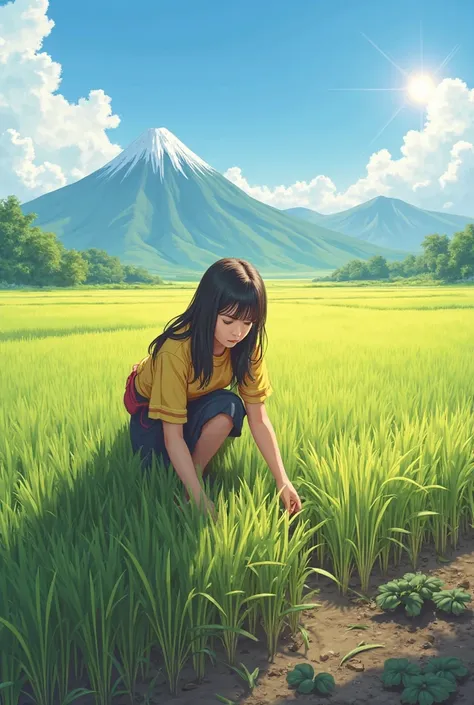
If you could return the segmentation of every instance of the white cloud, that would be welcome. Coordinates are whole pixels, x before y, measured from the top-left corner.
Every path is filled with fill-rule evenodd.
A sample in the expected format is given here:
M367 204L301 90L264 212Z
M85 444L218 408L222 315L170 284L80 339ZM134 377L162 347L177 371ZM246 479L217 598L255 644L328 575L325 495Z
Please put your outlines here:
M389 196L405 200L421 207L437 210L444 208L463 213L474 213L474 94L461 79L445 79L437 87L427 108L424 128L419 131L411 130L404 136L399 158L394 158L388 150L383 149L371 155L366 168L366 175L344 191L338 191L336 184L327 176L319 175L310 181L274 187L250 185L239 167L235 166L227 170L226 177L253 197L277 208L306 207L325 213L336 212L359 204L379 195Z
M91 90L87 98L80 98L77 103L71 103L58 91L61 80L61 66L42 50L42 42L52 31L55 23L47 17L49 0L16 0L0 7L0 198L13 193L23 200L27 200L76 180L101 167L121 151L121 147L110 142L105 130L117 127L121 119L111 111L111 99L101 90Z

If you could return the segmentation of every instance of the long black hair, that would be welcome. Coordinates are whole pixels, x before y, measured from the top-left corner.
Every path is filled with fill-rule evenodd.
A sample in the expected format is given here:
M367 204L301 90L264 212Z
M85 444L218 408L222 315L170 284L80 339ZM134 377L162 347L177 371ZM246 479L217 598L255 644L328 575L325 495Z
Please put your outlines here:
M247 376L253 381L250 371L252 361L258 361L262 358L267 339L265 327L267 314L267 299L265 286L259 273L254 266L244 260L236 258L223 258L211 265L203 276L186 311L172 319L167 323L162 333L150 343L148 351L154 361L166 339L183 340L191 337L191 355L195 376L193 380L201 379L200 389L204 387L210 382L213 371L213 353L215 328L218 314L226 314L241 320L252 321L253 325L244 339L237 345L231 349L232 376L231 385L242 384Z

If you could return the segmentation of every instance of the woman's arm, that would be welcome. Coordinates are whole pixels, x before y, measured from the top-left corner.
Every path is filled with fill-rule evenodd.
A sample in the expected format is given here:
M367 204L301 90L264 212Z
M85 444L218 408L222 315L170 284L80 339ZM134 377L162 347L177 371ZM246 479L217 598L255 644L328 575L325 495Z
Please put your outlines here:
M275 479L277 488L281 493L281 498L287 510L291 513L297 512L301 510L301 501L295 489L289 479L283 464L276 436L271 422L268 416L264 403L245 404L250 429L255 442Z
M199 507L203 498L205 504L210 504L206 497L199 481L190 451L183 437L183 425L170 423L163 421L164 443L173 467L187 489L190 496L192 495Z
M264 403L246 403L245 406L250 430L254 439L276 482L279 487L284 484L288 479L283 463L274 429L268 415Z

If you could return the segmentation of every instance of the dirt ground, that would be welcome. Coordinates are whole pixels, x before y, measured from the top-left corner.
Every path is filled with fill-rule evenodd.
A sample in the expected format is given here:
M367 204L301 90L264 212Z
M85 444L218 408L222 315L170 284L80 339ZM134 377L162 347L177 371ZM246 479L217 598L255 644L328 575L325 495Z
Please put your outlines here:
M387 615L371 605L357 603L350 598L341 598L332 582L319 577L320 594L313 599L323 605L318 611L305 613L304 622L311 636L310 648L305 658L304 649L288 639L283 642L273 664L269 664L262 655L262 646L251 642L241 644L238 660L244 663L250 671L260 667L259 683L252 693L246 692L244 682L225 666L217 666L211 669L205 682L196 687L192 682L192 673L184 674L181 692L177 697L171 697L164 686L164 678L159 678L149 699L153 705L211 705L219 702L216 693L242 705L284 705L296 702L326 703L336 705L394 705L400 703L400 694L384 690L380 678L385 660L392 657L408 657L425 660L432 656L454 656L460 658L474 675L474 625L471 610L459 617L435 615L433 608L427 608L418 618L411 620L405 616L403 611ZM463 541L448 563L438 563L433 550L424 550L418 570L442 578L448 588L460 586L474 588L474 538ZM336 682L336 691L329 697L296 694L286 683L286 673L303 660L312 663L316 673L324 671L332 674ZM355 660L340 666L340 659L361 642L383 644L384 648L363 653ZM456 702L472 702L473 679L468 679L459 689ZM407 564L389 572L388 578L400 577L412 568ZM374 595L377 586L387 580L375 574L371 588ZM368 625L368 630L347 631L349 624Z

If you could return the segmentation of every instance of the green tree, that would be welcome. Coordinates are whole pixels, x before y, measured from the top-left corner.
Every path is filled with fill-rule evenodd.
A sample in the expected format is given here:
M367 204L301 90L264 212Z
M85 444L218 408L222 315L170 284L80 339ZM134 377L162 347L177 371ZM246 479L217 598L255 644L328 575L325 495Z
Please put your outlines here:
M402 276L407 277L412 277L422 273L424 271L426 271L424 260L424 254L418 256L412 255L408 255L401 263L401 270Z
M88 262L88 274L86 283L91 284L116 283L124 282L124 269L118 257L109 255L106 251L95 248L91 248L82 253L83 258Z
M17 283L28 278L29 270L24 260L24 246L30 234L31 225L35 218L35 214L23 215L19 200L14 196L10 196L5 199L0 200L0 280L9 284Z
M440 255L448 255L449 251L450 241L447 235L432 234L425 237L422 243L423 253L423 257L426 268L430 273L436 273L437 267L437 260Z
M44 286L52 283L55 274L59 269L63 247L54 233L46 232L32 224L36 218L35 214L23 214L19 200L14 196L10 196L0 201L0 280L9 283Z
M377 255L370 258L367 263L367 268L369 273L369 277L376 280L383 279L387 279L389 276L389 270L386 259L383 256Z
M452 271L456 273L456 278L461 279L466 279L474 275L474 225L470 224L465 227L464 231L456 232L451 239L449 250L450 264Z
M143 267L136 266L130 265L123 265L124 275L124 281L127 283L147 283L151 284L156 283L161 283L160 277L154 275L149 272Z
M359 259L355 259L348 263L348 276L349 280L365 280L369 279L369 274L370 274L367 262Z
M28 270L28 275L27 280L21 283L29 284L35 286L47 286L53 284L55 277L59 270L61 265L61 260L64 250L63 246L54 233L43 231L37 227L32 227L28 237L23 246L23 256L25 265Z
M63 254L59 271L57 277L57 284L60 286L75 286L84 283L87 278L89 268L89 264L83 257L81 252L74 250L65 250Z

